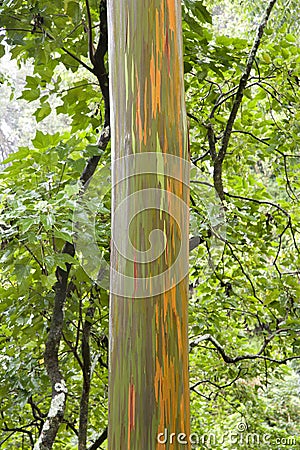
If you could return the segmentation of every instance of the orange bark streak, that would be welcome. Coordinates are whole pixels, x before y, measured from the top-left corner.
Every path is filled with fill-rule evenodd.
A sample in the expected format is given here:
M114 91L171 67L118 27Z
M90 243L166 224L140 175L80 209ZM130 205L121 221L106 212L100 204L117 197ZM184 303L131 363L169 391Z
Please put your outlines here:
M161 94L161 74L159 65L157 65L156 78L156 109L157 107L160 113L161 110L161 98L160 100Z
M149 126L148 123L147 119L148 105L147 91L148 87L148 80L146 77L145 81L144 98L144 145L146 145L147 141L147 131Z
M134 427L135 423L135 390L134 386L131 382L129 385L129 390L128 394L129 398L128 405L128 421L129 419L128 426L128 436L127 449L130 450L130 442L131 432Z
M171 0L167 0L167 4L169 17L169 25L171 30L174 31L175 31L176 27L176 13L174 5L174 2Z
M140 103L141 99L140 94L140 88L138 78L138 74L136 74L137 92L136 111L136 124L140 142L142 142L143 133L142 128L142 123L140 111Z
M164 309L163 307L164 319L164 323L166 320L166 318L168 310L168 293L164 293L163 296L163 303ZM162 348L164 348L163 346Z
M155 75L155 63L153 54L152 54L150 62L150 73L151 85L152 103L152 108L153 116L155 119L156 115L156 94Z

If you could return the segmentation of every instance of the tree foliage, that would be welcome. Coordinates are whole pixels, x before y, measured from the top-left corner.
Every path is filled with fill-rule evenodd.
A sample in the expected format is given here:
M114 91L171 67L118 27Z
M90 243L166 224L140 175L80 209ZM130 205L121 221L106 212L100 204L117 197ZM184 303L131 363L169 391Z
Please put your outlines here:
M191 214L193 234L199 236L199 244L191 253L190 284L190 359L192 430L200 434L236 430L239 422L245 423L249 430L284 438L291 436L299 443L299 403L295 396L295 377L299 369L299 252L299 179L300 109L299 105L300 47L298 32L299 4L293 0L286 4L278 0L263 29L250 68L249 59L266 6L264 2L215 2L213 6L194 0L184 0L182 7L184 42L184 63L191 160L203 177L192 177ZM53 325L53 312L63 285L61 336L55 344L57 364L68 389L64 414L53 448L99 448L106 438L107 398L108 292L91 282L74 254L72 220L78 194L96 167L108 166L110 159L106 40L106 4L104 0L44 1L3 0L0 7L1 29L1 58L7 51L20 67L28 61L34 72L28 76L20 98L31 104L36 101L37 131L29 146L18 147L5 161L6 167L0 174L1 297L1 388L0 441L4 449L33 448L46 420L54 391L46 371L45 351ZM109 194L103 201L96 218L96 240L105 257L109 260L110 201ZM214 211L207 212L206 190L219 192L226 217L226 234L219 235L213 223L219 218ZM70 125L58 133L47 132L41 124L53 111ZM214 235L221 250L214 255L212 245ZM9 80L4 72L0 78L4 86ZM275 404L280 401L282 408L277 415ZM225 449L224 444L214 444L213 449ZM89 409L87 430L83 420ZM261 443L252 448L271 448ZM238 17L247 25L242 29ZM210 448L206 442L198 448ZM235 448L245 448L244 442Z

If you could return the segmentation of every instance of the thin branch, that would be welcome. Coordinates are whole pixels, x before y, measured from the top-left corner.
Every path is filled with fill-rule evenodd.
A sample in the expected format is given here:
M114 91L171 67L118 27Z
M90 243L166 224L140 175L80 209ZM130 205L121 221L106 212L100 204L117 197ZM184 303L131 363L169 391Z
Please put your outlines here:
M11 27L0 27L0 31L20 31L30 33L32 34L32 29L21 28ZM35 33L42 34L44 34L43 31L41 31L35 30Z
M231 244L227 241L226 243L233 257L237 262L243 274L249 282L250 283L254 298L255 297L262 305L263 303L263 301L259 298L258 298L256 293L256 289L252 280L245 270L243 265L240 260L236 255L233 250Z
M288 212L277 204L270 201L263 200L259 200L254 198L244 197L246 196L235 195L228 192L224 191L224 195L229 197L243 200L248 201L259 204L264 205L268 205L273 207L277 209L283 213L286 217L290 218L290 216Z
M212 124L208 123L209 124L204 125L207 130L207 136L209 145L209 149L211 157L213 161L215 160L217 155L216 148L216 137L213 128Z
M78 436L78 432L76 428L73 423L69 422L68 420L64 419L63 422L64 423L71 429L76 436Z
M280 277L281 275L281 274L277 267L277 260L279 256L281 250L282 244L282 240L283 236L287 230L290 226L289 220L281 233L280 232L279 238L279 242L277 252L275 258L273 262L273 264L276 268L278 270Z
M64 39L66 39L72 35L76 30L82 26L83 26L85 30L85 25L83 20L82 22L76 25L68 34L64 36Z
M210 119L214 118L214 115L217 109L225 102L236 95L237 86L235 86L235 87L229 90L226 94L222 94L218 99L214 106L213 107L211 112L209 116L209 120Z
M221 200L224 200L224 192L222 178L222 166L229 143L234 123L243 98L244 93L257 52L261 42L262 36L272 10L277 0L270 0L257 31L255 39L247 61L245 70L240 80L233 104L233 106L226 125L222 140L220 149L215 160L214 167L214 184Z
M200 337L190 344L192 348L197 346L200 342L207 341L211 342L221 356L224 361L229 364L234 364L240 361L247 360L263 359L278 364L285 364L289 361L296 359L300 359L300 356L289 357L279 360L263 355L265 350L268 345L279 333L288 331L285 329L279 329L267 337L265 339L259 351L255 354L251 354L241 355L234 357L229 356L226 352L223 346L210 334L206 334Z
M33 433L30 431L25 429L27 428L25 427L32 426L32 424L28 424L30 425L26 425L23 427L16 427L10 428L5 425L5 427L3 431L7 432L18 433L23 433L27 435L28 435L32 448L34 444Z
M245 134L250 136L254 139L262 143L263 144L268 146L270 144L267 141L270 139L268 138L259 138L252 133L248 131L242 130L232 130L232 133L236 133Z
M196 163L204 159L210 154L210 150L207 150L204 154L193 159L191 161L195 166L196 164Z
M83 83L79 85L73 86L72 87L63 89L59 91L59 94L61 94L65 92L68 92L72 90L79 89L83 87L91 85L92 86L97 86L99 85L95 82L85 82L87 83Z
M263 90L267 93L283 107L285 107L285 106L281 101L281 100L277 98L275 94L273 94L270 90L263 86L261 82L257 82L257 85ZM273 88L275 92L276 92L275 88Z
M97 48L94 55L93 70L94 76L95 74L98 79L104 102L105 113L104 122L104 127L109 126L110 120L109 90L109 85L108 76L105 65L104 58L107 52L108 48L107 18L107 0L100 0L100 34L98 43Z
M34 254L29 247L25 244L24 245L24 246L26 249L30 254L39 266L41 268L42 274L47 275L48 275L47 270Z
M218 384L213 382L210 380L202 380L197 382L190 387L191 390L193 390L198 386L202 384L209 384L221 390L231 386L239 379L242 372L242 370L240 367L237 376L230 382L224 385L218 385Z
M67 54L75 60L86 69L90 72L93 73L94 73L93 69L90 67L74 54L67 49L63 46L60 48ZM50 36L48 32L47 34L49 36Z
M103 442L107 439L108 434L108 430L106 427L105 429L98 439L87 449L90 450L97 450Z
M187 115L188 117L193 119L194 120L199 124L200 124L200 120L195 116L192 114L188 112L187 111Z
M92 23L89 0L85 0L86 9L87 13L88 23L88 31L87 29L88 35L88 39L89 53L89 57L92 64L94 65L94 53L95 53L93 45Z
M73 354L81 369L83 368L83 364L77 352L75 347L71 344L73 343L67 339L64 333L62 333L62 336L65 342L68 346Z
M286 182L286 190L287 194L293 201L298 199L298 197L293 188L289 177L287 163L287 157L284 153L283 155L283 159L284 167Z

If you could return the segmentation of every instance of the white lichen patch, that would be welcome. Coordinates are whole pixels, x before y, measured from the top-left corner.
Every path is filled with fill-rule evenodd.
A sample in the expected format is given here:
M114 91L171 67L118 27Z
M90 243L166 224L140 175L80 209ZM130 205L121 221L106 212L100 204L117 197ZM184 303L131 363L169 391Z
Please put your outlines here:
M47 418L45 422L41 433L38 439L38 440L35 445L33 450L42 450L43 447L41 447L43 439L44 439L44 433L49 430L50 426L50 422L48 418Z
M52 399L50 409L48 415L48 417L53 418L51 417L56 417L60 411L63 411L64 407L66 394L63 392L59 394L58 394Z
M51 419L55 417L64 410L65 402L66 400L67 388L64 380L61 380L61 382L56 383L54 387L57 393L52 399L49 412L41 433L35 445L33 450L43 450L43 444L42 444L45 434L50 428Z
M67 393L68 392L67 389L64 379L63 381L62 379L60 383L56 383L55 386L55 390L58 392L63 392Z

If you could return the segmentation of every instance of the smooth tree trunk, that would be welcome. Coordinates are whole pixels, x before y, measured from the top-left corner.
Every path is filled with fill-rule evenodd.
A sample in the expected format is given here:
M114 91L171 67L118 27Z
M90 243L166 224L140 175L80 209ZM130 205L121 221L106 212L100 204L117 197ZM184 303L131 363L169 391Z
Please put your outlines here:
M110 327L109 410L108 450L190 449L189 435L190 431L189 404L187 324L188 320L188 283L189 163L184 92L180 0L108 0L109 63L112 147L112 213Z

